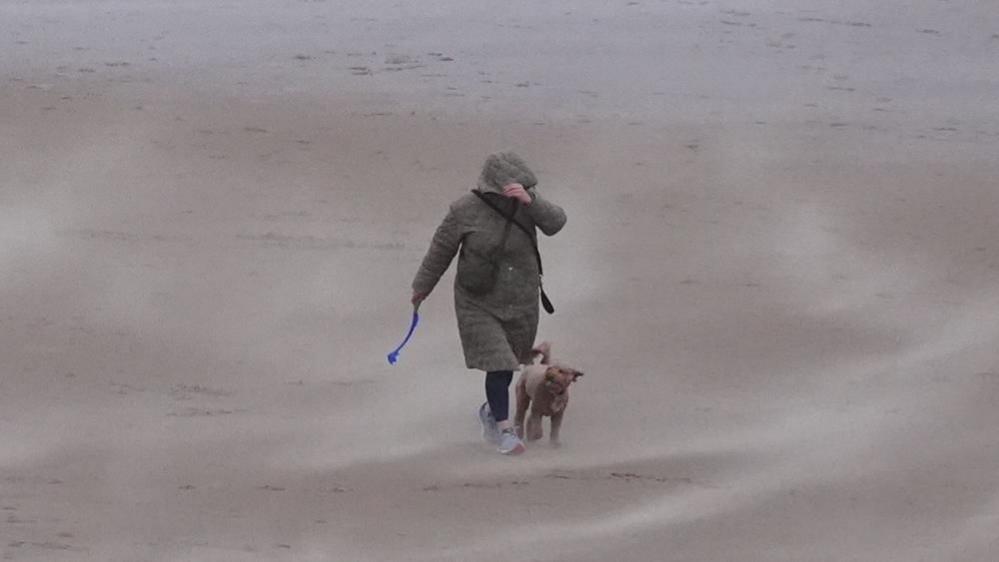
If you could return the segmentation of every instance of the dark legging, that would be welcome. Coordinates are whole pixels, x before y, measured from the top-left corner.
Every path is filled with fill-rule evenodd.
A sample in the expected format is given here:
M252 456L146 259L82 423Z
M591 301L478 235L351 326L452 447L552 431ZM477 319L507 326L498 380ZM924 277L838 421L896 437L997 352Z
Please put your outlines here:
M485 389L488 403L491 411L496 421L501 422L508 419L509 399L509 395L508 388L512 381L513 375L513 371L491 371L486 373L485 384Z

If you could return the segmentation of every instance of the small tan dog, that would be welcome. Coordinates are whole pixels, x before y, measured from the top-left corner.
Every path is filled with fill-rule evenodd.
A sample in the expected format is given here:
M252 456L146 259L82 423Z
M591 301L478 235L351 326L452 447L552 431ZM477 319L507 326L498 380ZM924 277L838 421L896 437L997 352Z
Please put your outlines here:
M574 381L583 375L581 371L550 361L551 345L547 342L543 342L534 348L532 352L535 357L541 356L540 362L523 366L516 388L516 406L515 425L518 436L534 442L543 436L542 417L548 415L551 419L550 443L557 448L560 444L559 433L564 413L569 399L568 388ZM524 420L530 406L530 414L524 427Z

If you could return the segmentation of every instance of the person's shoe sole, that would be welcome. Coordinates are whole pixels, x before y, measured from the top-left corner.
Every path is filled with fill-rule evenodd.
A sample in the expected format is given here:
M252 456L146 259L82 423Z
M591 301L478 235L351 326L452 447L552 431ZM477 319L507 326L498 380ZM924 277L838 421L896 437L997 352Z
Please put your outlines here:
M518 455L523 453L526 451L526 447L523 443L519 443L516 447L508 451L499 450L500 453L506 455Z

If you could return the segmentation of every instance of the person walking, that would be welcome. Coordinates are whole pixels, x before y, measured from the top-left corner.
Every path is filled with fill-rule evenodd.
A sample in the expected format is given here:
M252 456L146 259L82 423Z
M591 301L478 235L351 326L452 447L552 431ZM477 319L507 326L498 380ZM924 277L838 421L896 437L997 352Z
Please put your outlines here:
M454 285L454 306L466 367L485 372L486 401L478 410L485 440L497 446L501 454L518 454L524 452L525 446L517 436L509 417L509 389L514 373L520 365L530 363L539 317L539 295L542 291L536 229L549 236L558 233L566 223L565 210L537 194L535 175L520 156L513 152L501 152L487 156L475 189L454 201L435 232L428 250L413 280L411 303L417 308L429 296L457 254L458 261Z

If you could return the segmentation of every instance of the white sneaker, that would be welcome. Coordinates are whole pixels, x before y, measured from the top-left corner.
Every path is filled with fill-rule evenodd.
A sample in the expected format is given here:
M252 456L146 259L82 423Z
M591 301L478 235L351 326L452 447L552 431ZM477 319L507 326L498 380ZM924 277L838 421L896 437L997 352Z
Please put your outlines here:
M500 437L500 432L494 417L488 405L487 401L480 406L478 413L479 419L482 426L482 436L485 441L493 445L499 445L501 440Z
M510 429L506 429L501 432L498 450L501 454L512 455L517 455L525 452L526 448L524 444L516 434L512 428Z

